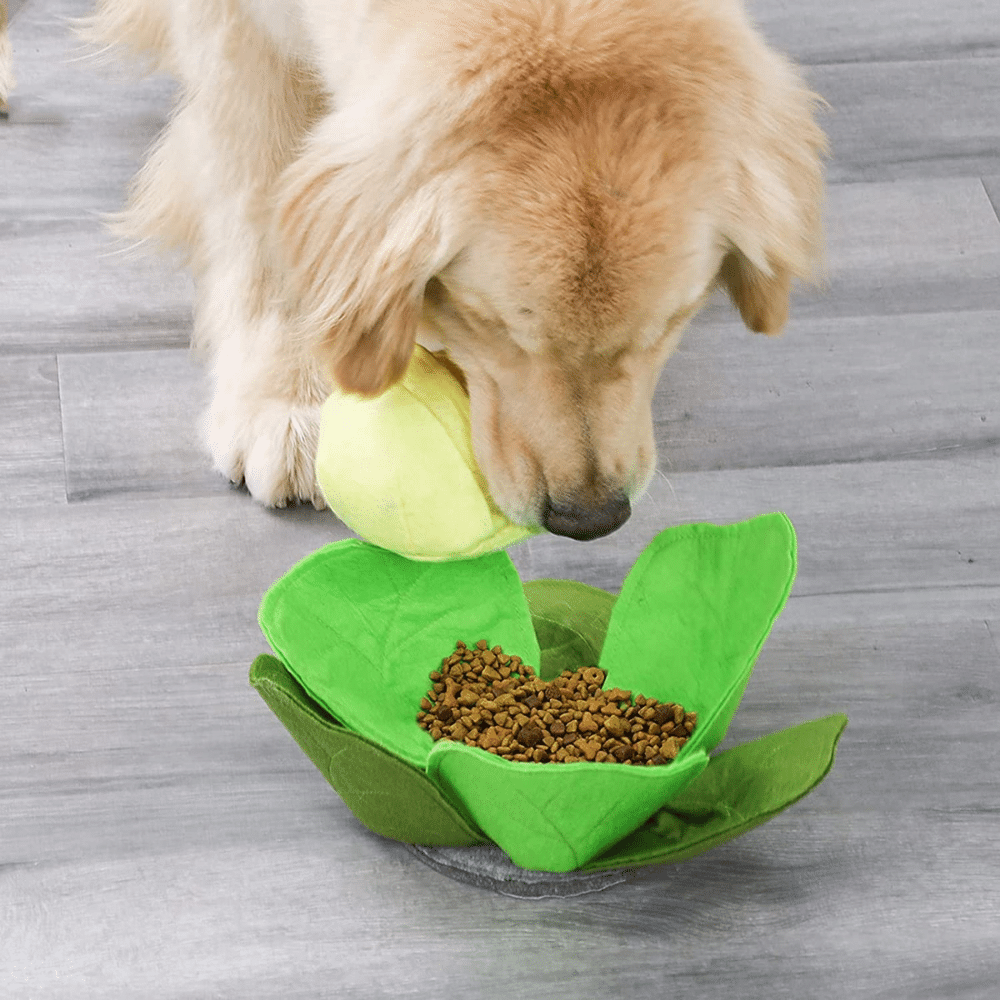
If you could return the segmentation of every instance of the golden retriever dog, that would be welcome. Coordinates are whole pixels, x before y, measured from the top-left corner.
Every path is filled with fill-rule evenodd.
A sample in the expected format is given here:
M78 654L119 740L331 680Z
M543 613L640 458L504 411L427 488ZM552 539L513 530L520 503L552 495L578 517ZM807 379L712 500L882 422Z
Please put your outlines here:
M333 386L374 398L401 377L417 341L453 365L470 395L474 450L497 505L514 521L585 541L618 529L656 470L651 401L659 375L687 323L716 286L724 286L750 329L773 335L785 324L791 282L816 277L821 250L823 134L813 119L817 101L791 63L767 47L736 0L101 0L84 33L101 44L126 46L181 83L176 110L136 181L119 228L134 237L184 248L197 285L193 341L211 358L215 394L204 421L204 438L218 469L268 506L303 500L320 504L313 469L319 407Z

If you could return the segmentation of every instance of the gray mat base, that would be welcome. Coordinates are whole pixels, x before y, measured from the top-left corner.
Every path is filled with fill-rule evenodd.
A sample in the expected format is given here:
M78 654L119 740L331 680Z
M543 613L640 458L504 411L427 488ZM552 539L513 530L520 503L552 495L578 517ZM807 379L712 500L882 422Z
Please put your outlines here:
M606 871L555 873L523 869L514 864L500 848L492 844L467 847L444 847L403 844L405 848L420 861L436 871L455 880L507 896L529 899L576 896L600 891L625 882L631 869L616 869Z

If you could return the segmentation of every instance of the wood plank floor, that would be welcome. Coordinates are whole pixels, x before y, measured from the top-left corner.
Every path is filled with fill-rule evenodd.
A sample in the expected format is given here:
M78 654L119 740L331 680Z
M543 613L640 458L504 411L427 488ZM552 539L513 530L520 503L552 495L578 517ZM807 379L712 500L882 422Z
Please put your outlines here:
M1000 84L1000 24L995 1L752 0L749 8L773 43L804 63L811 83L830 101L830 286L797 296L787 336L775 341L746 335L723 301L709 303L664 375L655 400L661 475L622 531L588 546L547 536L511 551L523 578L573 577L614 591L643 546L666 525L693 520L725 522L784 509L799 533L800 571L790 602L763 651L726 745L836 711L850 716L833 772L811 796L751 834L680 865L645 870L605 893L525 902L454 883L358 825L246 682L251 658L267 648L255 622L262 591L297 559L347 533L328 512L263 510L211 473L194 433L207 386L188 350L191 282L167 261L124 253L101 226L166 116L172 85L84 61L63 20L86 12L88 0L17 0L11 29L18 86L0 130L0 997L16 1000L147 1000L480 997L791 1000L991 1000L1000 995Z

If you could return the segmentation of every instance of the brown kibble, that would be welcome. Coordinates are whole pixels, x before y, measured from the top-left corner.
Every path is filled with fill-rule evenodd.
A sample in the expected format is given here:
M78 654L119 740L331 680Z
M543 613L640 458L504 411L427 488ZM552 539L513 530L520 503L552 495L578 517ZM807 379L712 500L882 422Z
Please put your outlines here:
M530 722L526 725L522 726L517 734L518 741L528 747L533 747L543 739L543 731L536 723Z
M484 749L494 748L499 746L501 742L501 738L495 727L491 727L479 737L479 746Z
M662 727L667 722L673 723L674 715L672 706L660 704L656 706L648 718L653 722Z
M609 716L605 722L605 727L608 733L616 737L620 737L628 733L630 729L629 723L617 716Z
M631 691L626 691L616 687L608 692L606 696L608 700L616 703L621 702L630 702L632 694Z
M545 682L517 657L506 656L499 645L489 649L483 639L473 649L457 642L455 652L441 660L441 670L430 671L431 688L422 700L415 721L435 739L447 739L478 748L506 760L535 763L589 761L652 766L670 762L676 756L694 730L698 716L672 703L664 704L620 688L602 691L605 673L596 666L564 671L553 681Z

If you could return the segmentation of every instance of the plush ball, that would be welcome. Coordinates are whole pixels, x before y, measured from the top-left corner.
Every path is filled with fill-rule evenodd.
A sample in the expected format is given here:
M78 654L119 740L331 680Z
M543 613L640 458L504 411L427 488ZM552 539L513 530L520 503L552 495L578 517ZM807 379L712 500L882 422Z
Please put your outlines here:
M367 541L415 560L438 561L475 557L524 540L538 531L513 524L495 505L473 454L469 399L456 376L430 352L418 345L402 380L374 400L335 391L323 406L316 464L317 480L330 509L350 528Z

